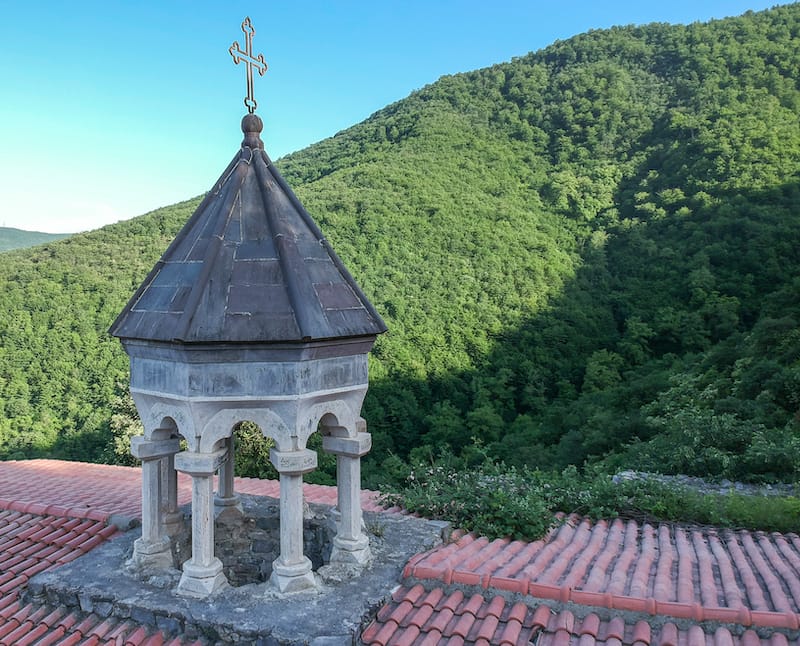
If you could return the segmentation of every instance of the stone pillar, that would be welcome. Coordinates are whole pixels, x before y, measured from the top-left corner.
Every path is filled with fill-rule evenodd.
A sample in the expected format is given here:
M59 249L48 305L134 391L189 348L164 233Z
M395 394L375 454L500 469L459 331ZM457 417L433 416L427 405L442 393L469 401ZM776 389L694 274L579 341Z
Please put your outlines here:
M316 587L311 561L303 553L303 510L302 475L317 468L317 456L314 451L307 449L295 451L281 451L270 449L270 460L280 474L280 555L273 563L273 570L270 581L281 593L288 593L311 589Z
M175 469L174 452L162 458L161 463L162 494L161 498L164 527L166 534L171 537L176 536L182 529L182 522L183 518L178 506L178 497L177 472Z
M337 504L339 512L338 532L333 541L331 562L348 563L365 565L370 559L369 540L362 528L362 519L360 477L360 458L371 449L371 434L359 431L356 438L329 436L323 437L323 449L337 456Z
M234 487L235 449L234 438L231 437L226 440L226 458L219 468L217 493L214 499L215 513L219 514L225 509L231 507L237 507L241 510L239 497L235 492Z
M137 568L167 568L172 566L172 557L169 537L165 530L162 512L162 490L163 486L161 465L163 457L175 454L179 449L179 439L157 440L148 440L142 436L136 436L131 439L131 454L142 461L142 536L135 541L133 555L130 562Z
M176 468L192 477L192 556L183 566L183 573L177 589L177 593L187 596L201 598L208 596L228 583L222 571L222 563L214 554L213 478L214 474L225 457L226 448L210 453L199 453L184 451L175 455L175 464Z

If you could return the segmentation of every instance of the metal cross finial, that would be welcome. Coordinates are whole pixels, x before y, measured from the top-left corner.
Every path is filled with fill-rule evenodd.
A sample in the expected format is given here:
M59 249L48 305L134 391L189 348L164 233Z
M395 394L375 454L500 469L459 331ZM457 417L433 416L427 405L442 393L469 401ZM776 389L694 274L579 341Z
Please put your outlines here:
M264 59L263 54L253 55L252 42L254 36L256 32L252 25L249 17L246 17L241 26L241 28L245 36L245 52L240 49L238 42L234 41L229 51L233 58L235 65L243 61L245 62L247 73L247 95L244 101L250 115L254 112L257 106L253 91L253 71L254 67L262 77L268 68Z

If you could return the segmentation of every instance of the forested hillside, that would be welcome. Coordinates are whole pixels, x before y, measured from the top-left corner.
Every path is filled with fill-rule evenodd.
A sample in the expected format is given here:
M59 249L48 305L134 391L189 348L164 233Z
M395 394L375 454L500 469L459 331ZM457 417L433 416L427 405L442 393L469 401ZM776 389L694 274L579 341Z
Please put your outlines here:
M55 234L22 230L10 227L0 227L0 252L14 249L25 248L61 239L69 234Z
M365 413L375 443L364 472L368 483L393 474L410 455L423 456L444 447L467 457L484 451L508 463L551 468L602 461L606 468L629 467L754 479L795 479L800 460L800 3L742 17L686 26L653 25L593 31L501 65L441 79L336 136L278 161L278 166L391 328L374 347ZM107 327L196 205L194 200L40 248L0 255L0 454L4 457L47 455L94 460L115 458L112 429L124 428L130 408L124 397L128 363Z

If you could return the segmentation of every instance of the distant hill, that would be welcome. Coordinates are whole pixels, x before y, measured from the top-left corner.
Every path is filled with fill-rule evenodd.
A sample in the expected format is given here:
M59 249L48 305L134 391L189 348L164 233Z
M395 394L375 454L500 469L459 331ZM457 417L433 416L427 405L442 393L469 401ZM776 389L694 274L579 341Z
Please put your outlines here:
M503 64L439 80L331 138L280 160L278 166L389 325L370 358L371 384L364 410L375 444L364 471L367 484L389 476L408 458L436 455L443 447L467 457L485 453L513 464L553 468L585 463L748 479L797 478L800 458L800 3L733 18L685 26L658 24L591 31ZM0 455L114 459L113 433L127 425L127 357L105 331L198 202L193 200L127 221L0 258Z
M57 234L29 231L8 227L0 227L0 252L15 249L25 248L61 239L66 237L70 234Z

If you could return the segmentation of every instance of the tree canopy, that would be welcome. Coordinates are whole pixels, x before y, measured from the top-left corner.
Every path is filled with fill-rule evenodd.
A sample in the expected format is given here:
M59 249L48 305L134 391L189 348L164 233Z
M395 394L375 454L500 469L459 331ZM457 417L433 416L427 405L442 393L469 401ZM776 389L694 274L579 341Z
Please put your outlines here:
M800 81L800 3L733 18L684 26L656 24L591 31L506 63L438 80L333 137L279 160L277 165L390 327L371 355L371 387L363 410L375 443L365 467L366 482L376 484L409 458L435 454L443 446L463 457L486 452L513 465L547 469L588 463L750 479L795 479L800 467ZM48 455L88 460L113 459L114 435L126 410L127 359L106 329L198 202L193 200L124 222L29 250L0 254L0 457Z

